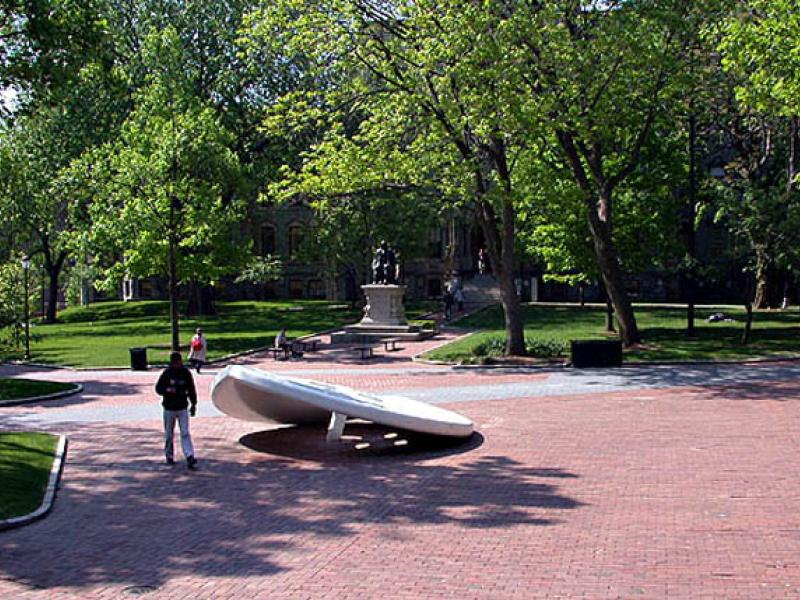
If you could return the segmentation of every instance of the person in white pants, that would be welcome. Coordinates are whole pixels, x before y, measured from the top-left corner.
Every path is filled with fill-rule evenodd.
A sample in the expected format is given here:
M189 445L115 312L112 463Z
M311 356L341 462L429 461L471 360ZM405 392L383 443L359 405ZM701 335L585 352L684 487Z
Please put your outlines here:
M190 469L196 469L197 465L189 427L189 416L195 416L196 412L197 398L196 391L191 373L183 364L181 355L178 351L170 354L170 366L161 373L156 386L156 393L162 396L162 405L164 409L165 453L167 464L174 464L174 428L177 420L181 434L181 445L184 456Z
M193 337L190 343L190 351L188 356L190 368L196 368L196 372L200 375L200 370L204 365L207 359L207 343L206 339L203 335L201 328L197 328L196 333Z

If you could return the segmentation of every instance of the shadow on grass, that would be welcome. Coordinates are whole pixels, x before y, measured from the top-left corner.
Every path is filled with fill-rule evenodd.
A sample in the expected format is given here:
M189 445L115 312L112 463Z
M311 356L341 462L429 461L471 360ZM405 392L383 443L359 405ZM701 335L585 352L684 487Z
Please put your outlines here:
M47 519L32 526L0 535L0 576L35 588L105 586L147 585L158 588L174 578L247 577L272 575L308 564L321 547L329 548L331 559L341 546L370 526L382 528L454 526L490 531L497 528L553 525L583 504L560 493L554 482L577 476L555 469L531 467L503 456L461 454L435 457L430 451L357 460L329 460L323 464L248 451L226 439L209 436L202 439L201 470L195 473L162 464L158 431L125 427L123 440L115 426L82 427L65 472L65 482L55 510ZM41 541L47 540L48 563L43 564ZM124 453L104 454L111 447L124 448Z

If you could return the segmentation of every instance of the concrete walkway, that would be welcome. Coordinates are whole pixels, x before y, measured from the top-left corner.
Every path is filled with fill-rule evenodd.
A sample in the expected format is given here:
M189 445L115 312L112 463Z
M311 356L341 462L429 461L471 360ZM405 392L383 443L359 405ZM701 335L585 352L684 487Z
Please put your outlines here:
M480 434L463 444L447 445L374 426L348 425L349 439L341 445L325 446L320 429L268 428L218 415L206 397L214 371L200 375L201 415L191 422L202 469L196 473L162 464L159 406L151 391L157 372L102 371L80 372L0 367L0 376L21 376L83 382L84 394L45 404L0 409L0 428L53 430L70 435L70 449L63 485L52 514L40 523L0 534L0 598L120 598L142 594L149 598L734 598L800 598L800 517L796 509L800 483L794 475L800 434L800 365L793 363L718 366L626 368L612 371L493 369L454 370L410 362L415 347L368 362L326 350L310 360L279 362L255 356L244 361L262 368L338 383L377 393L398 393L451 406L475 420ZM398 447L393 432L409 443Z

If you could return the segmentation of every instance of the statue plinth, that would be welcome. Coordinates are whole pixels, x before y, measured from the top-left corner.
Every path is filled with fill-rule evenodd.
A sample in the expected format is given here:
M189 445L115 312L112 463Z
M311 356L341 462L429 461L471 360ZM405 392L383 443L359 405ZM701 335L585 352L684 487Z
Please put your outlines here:
M403 298L407 287L403 285L369 284L361 286L366 298L366 305L364 309L364 316L358 325L367 326L378 325L408 326L403 303Z
M343 331L332 334L331 338L333 342L365 342L390 338L416 340L426 337L417 325L409 325L405 313L403 302L406 286L393 284L371 284L361 286L366 298L366 304L363 317L359 323L346 326Z

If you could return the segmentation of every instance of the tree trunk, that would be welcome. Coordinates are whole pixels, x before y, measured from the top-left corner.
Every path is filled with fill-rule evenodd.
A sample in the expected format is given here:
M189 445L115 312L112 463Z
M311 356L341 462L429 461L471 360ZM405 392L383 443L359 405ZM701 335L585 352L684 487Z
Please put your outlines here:
M483 201L479 202L478 219L483 229L490 261L495 267L493 272L498 282L501 296L501 304L504 315L506 338L506 355L525 356L524 333L519 299L514 284L514 213L510 198L503 203L503 221L501 231L498 231L493 211L490 205Z
M763 249L756 247L755 251L756 257L755 280L755 294L752 303L755 309L763 309L768 308L769 304L769 262Z
M630 346L639 342L640 338L633 310L624 285L624 279L617 255L612 243L612 193L615 186L632 170L636 163L632 161L613 178L606 178L602 172L602 156L599 144L592 150L588 159L593 172L594 184L589 178L580 158L573 133L568 131L558 131L558 140L568 159L577 184L584 193L587 206L589 226L599 270L608 295L612 302L620 329L621 338L625 346ZM650 125L648 121L638 138L642 144Z
M171 333L171 347L172 351L180 351L179 320L177 289L177 268L176 264L177 242L176 235L170 231L169 238L168 261L168 288L170 315Z
M49 245L44 244L43 248L44 262L44 266L48 280L47 285L49 300L46 306L46 312L44 316L45 322L51 324L57 321L58 294L59 288L58 282L67 255L66 251L61 251L55 261L53 261Z
M606 307L605 330L609 333L617 333L614 325L613 313L614 313L613 305L608 295L605 296Z
M213 286L207 285L202 285L196 282L191 282L189 286L189 295L186 313L187 316L217 316L217 311L215 301L215 295Z
M687 307L687 337L695 337L695 283L694 278L696 247L695 225L697 196L696 157L696 116L694 112L694 102L692 98L692 107L689 119L689 198L688 213L686 219L687 251L690 265L684 279Z
M599 269L607 294L613 305L615 314L619 325L621 338L625 346L630 346L639 342L640 338L634 313L624 283L624 279L612 241L608 224L600 219L595 207L590 204L589 209L589 225ZM610 198L605 200L610 204Z

